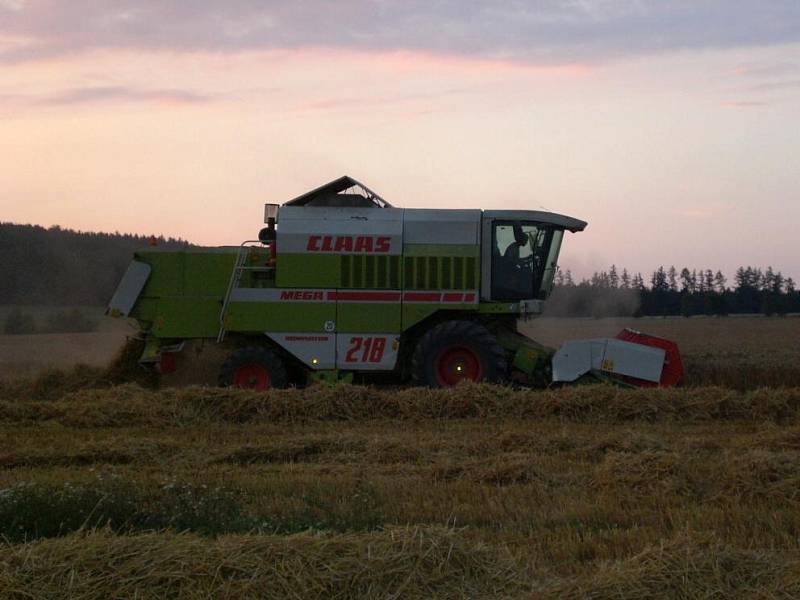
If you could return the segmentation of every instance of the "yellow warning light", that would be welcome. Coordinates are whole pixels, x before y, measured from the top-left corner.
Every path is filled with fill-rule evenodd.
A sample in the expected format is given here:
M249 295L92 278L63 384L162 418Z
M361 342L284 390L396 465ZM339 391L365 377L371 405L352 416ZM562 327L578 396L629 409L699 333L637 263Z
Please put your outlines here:
M315 365L319 363L319 360L316 358L312 358L311 362L314 366Z

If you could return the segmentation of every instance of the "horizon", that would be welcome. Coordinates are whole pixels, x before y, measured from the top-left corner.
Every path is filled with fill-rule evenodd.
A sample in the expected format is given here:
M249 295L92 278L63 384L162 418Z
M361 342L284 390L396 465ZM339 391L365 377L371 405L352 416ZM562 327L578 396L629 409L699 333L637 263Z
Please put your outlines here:
M205 245L237 244L260 229L264 202L283 202L347 172L399 207L546 209L589 221L587 231L566 238L560 264L581 279L615 264L645 274L662 265L707 265L731 278L737 266L770 266L797 280L800 272L796 225L800 220L800 171L793 160L800 141L800 5L792 1L759 2L542 2L533 7L500 3L340 3L333 28L327 4L194 3L190 9L180 5L0 0L0 119L4 132L0 146L1 220L93 231L151 231Z

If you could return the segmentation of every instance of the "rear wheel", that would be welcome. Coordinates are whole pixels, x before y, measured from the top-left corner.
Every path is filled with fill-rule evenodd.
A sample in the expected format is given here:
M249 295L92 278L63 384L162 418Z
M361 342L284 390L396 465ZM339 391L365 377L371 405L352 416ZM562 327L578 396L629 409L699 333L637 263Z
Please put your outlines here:
M221 367L219 377L219 385L223 387L232 387L245 389L264 390L271 388L285 388L288 384L288 378L286 368L282 360L269 349L261 347L246 347L237 350L232 353Z
M416 383L433 387L451 387L464 380L497 382L505 379L507 372L507 363L504 350L497 342L496 338L484 326L472 321L447 321L432 328L419 341L412 358L412 374Z

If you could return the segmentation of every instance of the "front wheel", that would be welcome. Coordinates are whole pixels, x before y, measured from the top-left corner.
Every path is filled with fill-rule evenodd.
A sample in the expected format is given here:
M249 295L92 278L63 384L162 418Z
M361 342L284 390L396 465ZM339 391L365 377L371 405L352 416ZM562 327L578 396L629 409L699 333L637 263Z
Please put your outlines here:
M231 387L244 389L263 390L271 388L285 388L288 384L288 375L283 361L269 349L261 347L246 347L234 351L222 365L219 376L219 385L223 387Z
M496 382L505 380L507 372L507 364L505 352L496 339L484 326L472 321L447 321L432 328L419 340L412 359L412 374L416 383L432 387L451 387L465 380L477 382L481 381Z

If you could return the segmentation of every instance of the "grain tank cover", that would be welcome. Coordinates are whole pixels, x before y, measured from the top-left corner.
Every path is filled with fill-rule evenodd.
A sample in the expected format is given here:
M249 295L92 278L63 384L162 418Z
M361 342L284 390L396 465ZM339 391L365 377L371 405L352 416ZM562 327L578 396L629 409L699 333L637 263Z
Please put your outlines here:
M284 203L284 206L332 207L341 208L389 208L393 206L363 184L346 175Z

